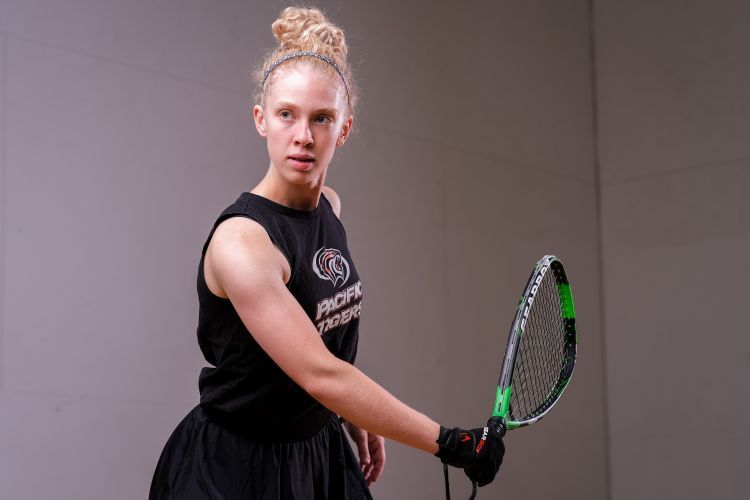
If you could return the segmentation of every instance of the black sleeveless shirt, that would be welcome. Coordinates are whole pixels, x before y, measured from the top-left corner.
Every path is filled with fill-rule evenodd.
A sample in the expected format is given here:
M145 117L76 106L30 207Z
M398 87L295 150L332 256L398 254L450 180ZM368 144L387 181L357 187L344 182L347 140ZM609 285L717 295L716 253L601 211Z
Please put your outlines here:
M257 429L272 433L277 429L295 429L300 438L313 434L324 425L331 414L285 374L261 348L243 323L229 300L214 295L207 287L203 271L205 253L215 229L222 221L235 216L247 217L259 223L287 259L291 269L291 276L286 286L305 311L329 350L341 359L353 364L356 355L362 294L362 286L348 250L344 228L323 194L316 209L307 211L290 208L246 191L218 217L203 248L198 272L197 287L199 302L198 342L205 358L213 367L202 369L199 379L200 405L220 420L249 429Z

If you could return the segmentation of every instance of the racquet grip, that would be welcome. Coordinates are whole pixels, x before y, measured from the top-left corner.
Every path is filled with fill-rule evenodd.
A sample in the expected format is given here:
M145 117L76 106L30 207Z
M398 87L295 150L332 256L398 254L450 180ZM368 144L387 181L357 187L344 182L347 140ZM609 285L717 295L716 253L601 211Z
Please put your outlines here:
M491 429L500 433L501 437L505 435L506 430L505 425L503 422L503 419L497 416L492 416L488 421L487 426Z

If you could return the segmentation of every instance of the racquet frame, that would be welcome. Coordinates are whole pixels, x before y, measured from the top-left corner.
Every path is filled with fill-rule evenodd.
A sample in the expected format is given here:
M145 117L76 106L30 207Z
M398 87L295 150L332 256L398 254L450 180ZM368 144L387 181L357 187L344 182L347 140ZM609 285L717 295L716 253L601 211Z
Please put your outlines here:
M544 417L559 399L570 381L575 364L577 348L577 337L575 325L575 312L569 284L562 263L553 255L547 255L538 261L525 287L512 323L507 344L493 410L493 417L499 418L507 431L531 424ZM518 351L523 339L527 319L531 311L536 294L543 278L548 272L552 272L556 283L561 307L564 332L563 362L558 379L541 405L532 413L520 421L508 420L513 388L513 372Z

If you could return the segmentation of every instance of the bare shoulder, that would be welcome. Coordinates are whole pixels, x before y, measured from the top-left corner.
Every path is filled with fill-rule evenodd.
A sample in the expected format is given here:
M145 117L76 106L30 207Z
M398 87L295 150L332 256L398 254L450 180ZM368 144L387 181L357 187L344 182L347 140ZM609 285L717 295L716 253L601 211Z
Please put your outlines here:
M218 256L226 256L227 254L244 253L251 249L254 253L261 252L267 247L272 244L270 238L262 226L255 221L246 217L241 217L231 217L221 222L217 227L211 239L208 250Z
M231 288L240 277L251 275L256 279L273 280L277 278L285 282L290 273L286 259L273 243L264 228L257 222L246 217L232 217L219 224L211 239L204 261L204 274L207 285L215 295L226 298L228 293L227 288Z
M252 219L242 216L232 216L221 222L217 227L212 238L212 242L216 239L221 239L234 236L235 237L246 237L250 235L261 236L264 231L261 225Z
M341 209L341 202L339 197L337 193L329 186L323 186L321 190L331 204L333 210L337 217L340 217Z

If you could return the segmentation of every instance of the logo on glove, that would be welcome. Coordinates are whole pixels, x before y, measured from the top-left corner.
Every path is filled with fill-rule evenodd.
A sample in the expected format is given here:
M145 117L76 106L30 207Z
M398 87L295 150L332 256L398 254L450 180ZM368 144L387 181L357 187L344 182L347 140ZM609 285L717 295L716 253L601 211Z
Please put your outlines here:
M485 443L487 439L488 433L488 427L484 427L483 432L483 434L477 447L475 451L478 455L479 454Z

